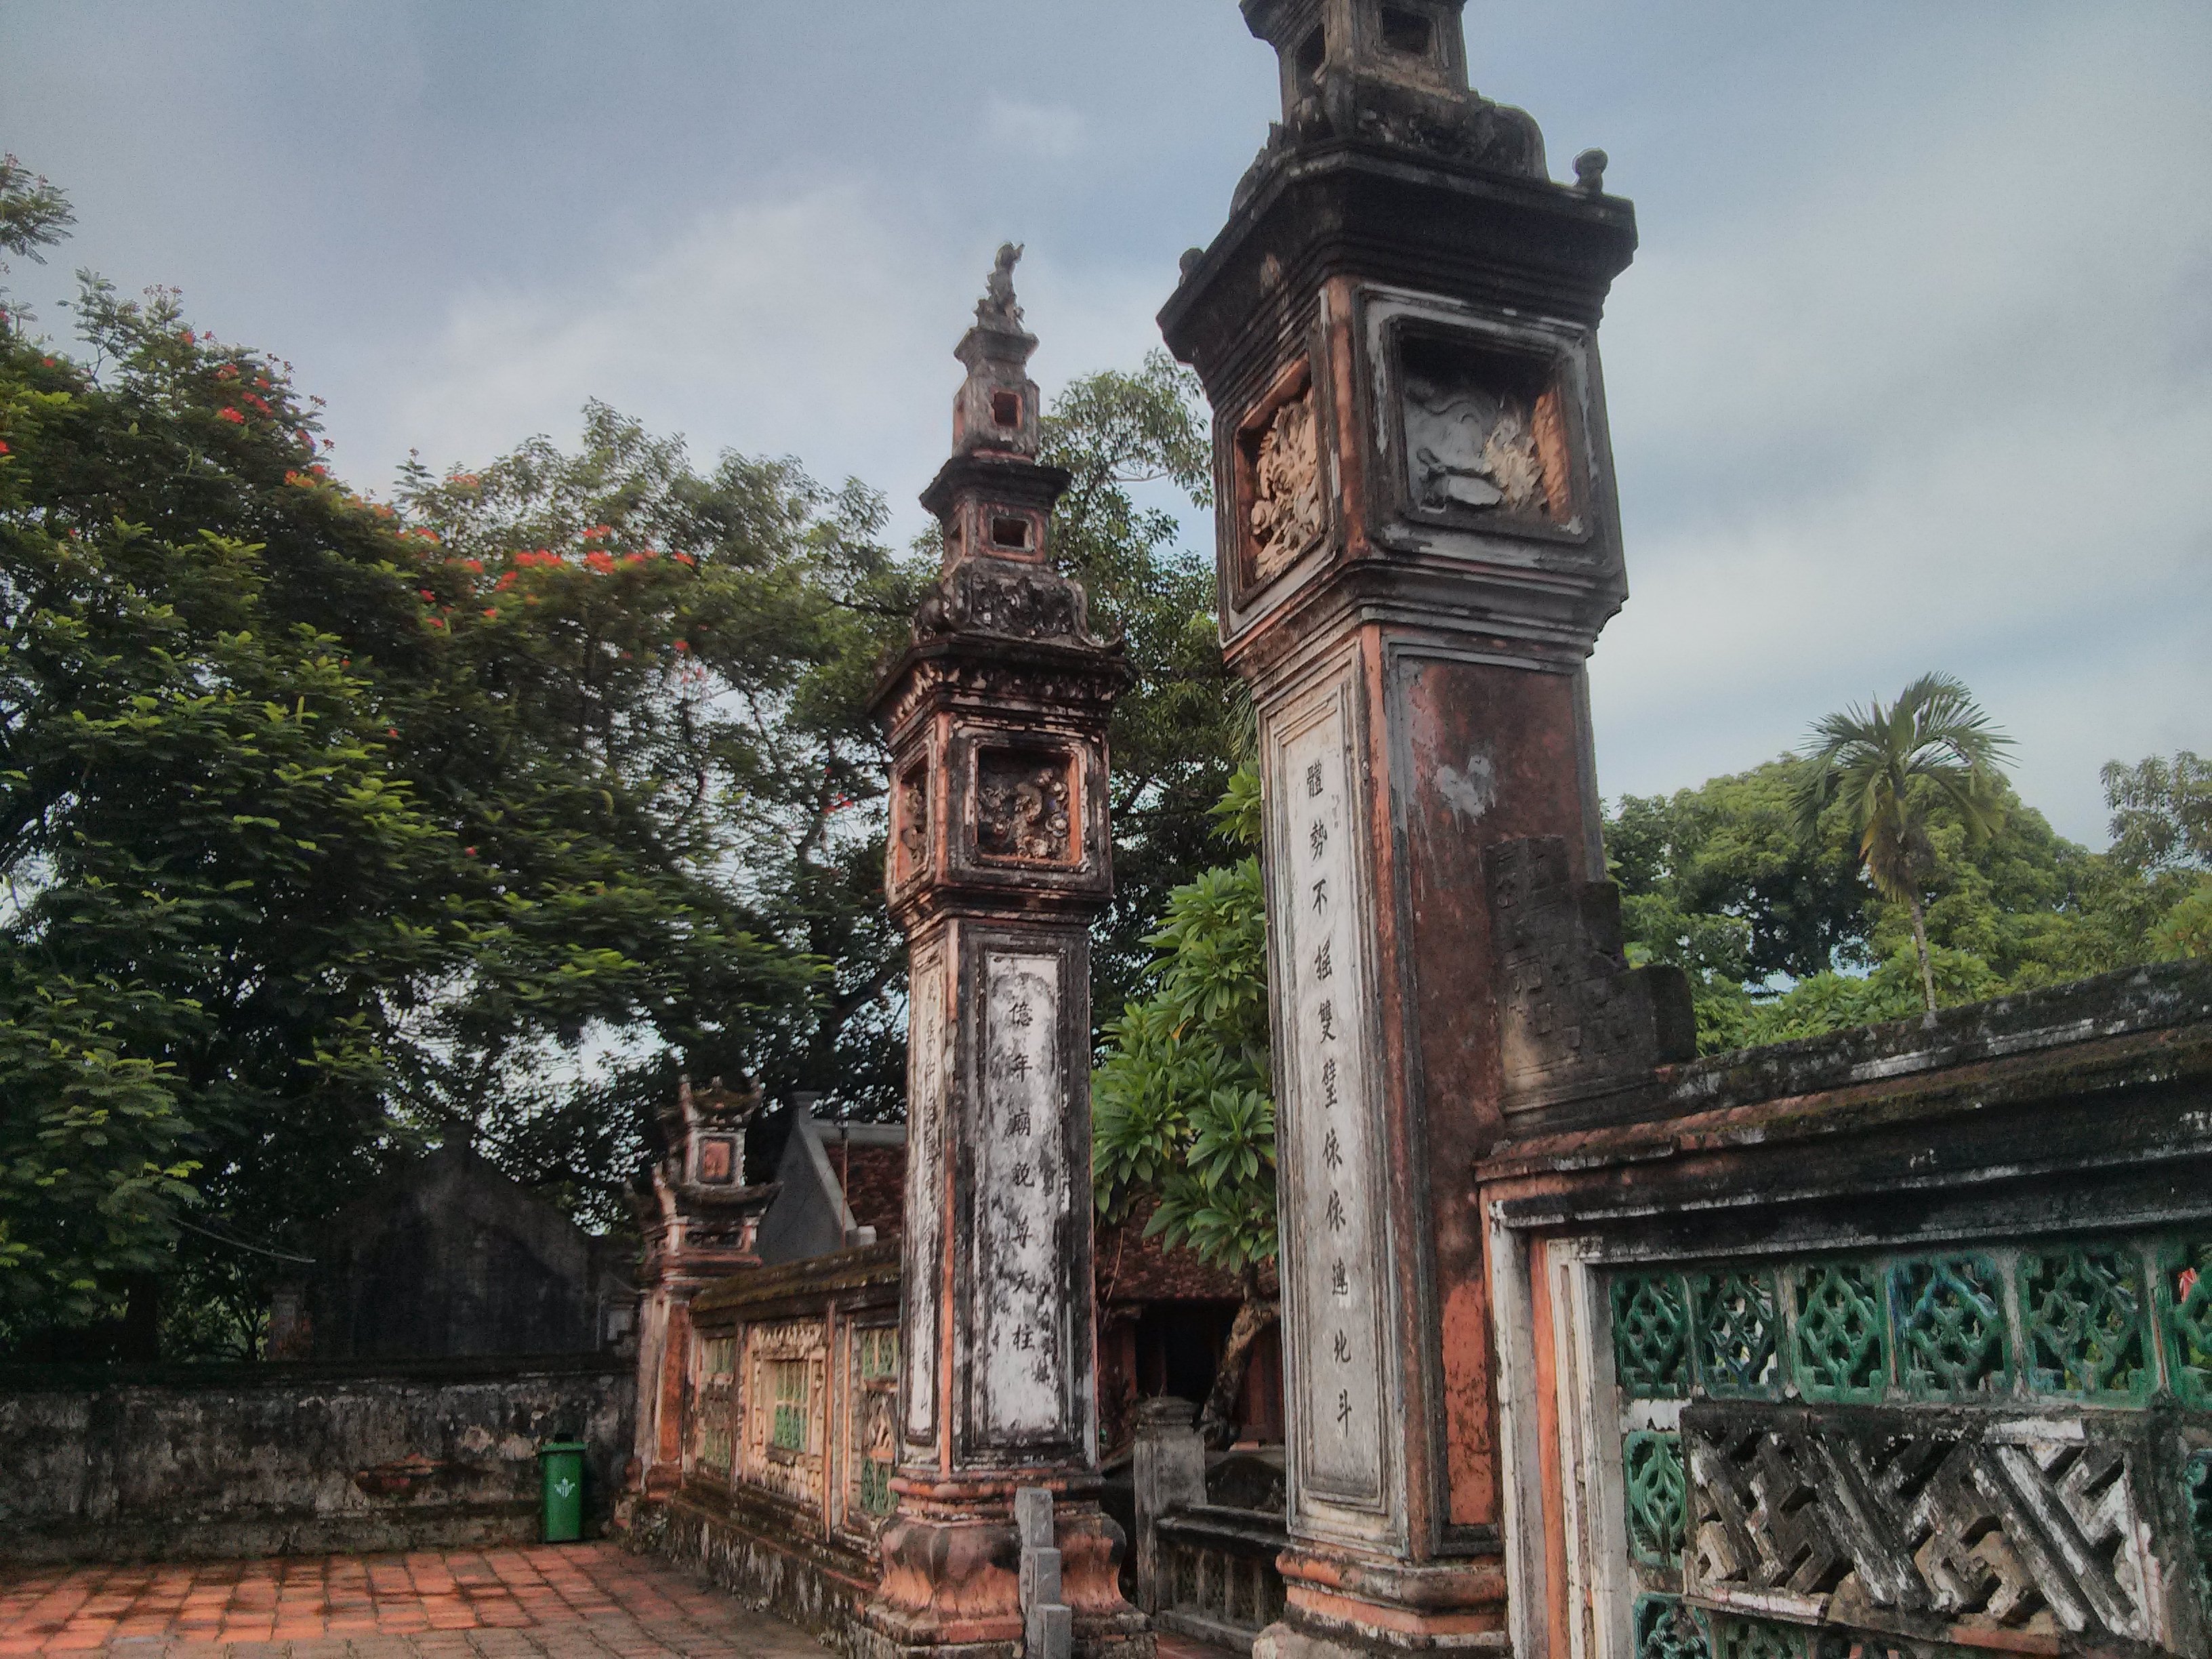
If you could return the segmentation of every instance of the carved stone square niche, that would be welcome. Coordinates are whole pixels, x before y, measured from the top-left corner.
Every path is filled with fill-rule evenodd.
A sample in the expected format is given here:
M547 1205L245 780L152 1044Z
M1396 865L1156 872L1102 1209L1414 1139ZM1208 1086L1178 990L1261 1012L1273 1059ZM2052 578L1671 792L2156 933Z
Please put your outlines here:
M736 1142L732 1137L704 1137L698 1141L698 1180L702 1184L723 1185L734 1183L737 1176L735 1153Z
M1469 334L1401 321L1389 330L1395 406L1388 411L1401 463L1398 482L1407 519L1472 529L1492 526L1577 532L1583 515L1575 485L1574 446L1558 361Z
M1322 540L1329 524L1325 495L1321 410L1307 362L1302 359L1285 370L1238 428L1235 445L1238 550L1237 575L1241 598L1267 586Z
M981 746L976 749L975 812L977 856L985 862L1074 865L1081 854L1079 787L1075 757L1067 751L1039 748Z

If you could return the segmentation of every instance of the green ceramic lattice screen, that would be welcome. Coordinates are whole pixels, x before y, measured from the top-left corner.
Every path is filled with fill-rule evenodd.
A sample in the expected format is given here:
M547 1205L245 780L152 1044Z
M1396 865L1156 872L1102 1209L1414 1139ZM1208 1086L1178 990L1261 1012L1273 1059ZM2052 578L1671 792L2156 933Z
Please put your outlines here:
M2187 1517L2172 1553L2191 1559L2206 1617L2212 1617L2212 1236L2192 1236L2012 1243L1891 1254L1858 1253L1614 1271L1603 1281L1619 1412L1621 1534L1634 1589L1630 1620L1636 1659L1826 1659L1851 1650L1849 1632L1817 1623L1735 1616L1727 1597L1685 1582L1684 1551L1760 1547L1759 1530L1796 1524L1762 1512L1778 1506L1781 1462L1799 1457L1811 1492L1850 1463L1846 1431L1894 1446L1929 1423L1922 1475L1883 1464L1879 1445L1867 1465L1879 1480L1943 1480L1944 1463L2009 1457L2060 1496L2124 1474L2143 1518ZM2132 1615L2155 1651L2172 1622L2145 1608L2157 1594L2111 1548L2112 1565L2079 1583L2087 1628L2123 1628ZM2085 1413L2121 1451L2069 1451L2058 1430L2004 1451L1982 1451L1979 1424L2081 1422ZM1700 1464L1685 1444L1685 1423L1699 1422L1717 1487L1737 1477L1741 1489L1711 1493L1714 1541L1700 1544ZM1847 1550L1824 1566L1814 1552L1775 1583L1830 1589L1851 1566ZM1924 1554L1950 1545L1923 1502ZM2164 1439L2148 1431L2154 1405L2180 1427ZM2002 1523L1965 1518L1955 1528L1969 1553L1976 1528ZM1948 1652L1942 1639L1914 1640L1913 1653ZM2053 1616L2070 1617L2063 1588L2052 1593ZM1724 1571L1699 1559L1699 1574Z
M898 1338L895 1327L859 1327L852 1331L851 1446L852 1506L859 1521L870 1521L890 1513L896 1500L889 1483L896 1462L896 1394L898 1369Z
M810 1413L809 1363L804 1359L781 1359L771 1362L772 1414L769 1444L775 1450L793 1454L807 1451Z

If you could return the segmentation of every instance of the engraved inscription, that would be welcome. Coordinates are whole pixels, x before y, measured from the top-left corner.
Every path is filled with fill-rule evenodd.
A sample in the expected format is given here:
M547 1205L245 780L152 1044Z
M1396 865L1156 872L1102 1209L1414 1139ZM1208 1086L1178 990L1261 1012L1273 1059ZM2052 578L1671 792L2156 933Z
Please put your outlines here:
M908 1152L902 1270L905 1286L903 1350L912 1361L901 1370L905 1434L910 1443L932 1444L937 1426L940 1265L945 1232L944 1178L946 985L945 955L939 948L916 953L910 969Z
M1252 540L1252 578L1265 582L1280 572L1321 534L1323 527L1321 472L1312 394L1310 388L1280 405L1260 435L1255 461L1249 521Z
M976 1158L977 1352L980 1357L986 1434L997 1441L1030 1441L1067 1437L1066 1371L1071 1339L1062 1234L1071 1196L1062 1134L1063 1065L1059 1048L1062 961L1057 955L987 951L982 959L984 1017L978 1060L981 1084Z
M1370 1507L1383 1498L1381 1433L1382 1383L1373 1127L1376 1105L1362 1018L1367 992L1351 819L1349 736L1340 703L1291 740L1276 755L1276 793L1291 812L1282 927L1283 1006L1291 1015L1290 1070L1280 1101L1288 1176L1282 1265L1297 1287L1292 1337L1300 1355L1292 1411L1301 1444L1301 1491Z
M1071 759L1063 754L986 749L977 757L977 844L985 857L1070 863L1078 856L1072 832Z

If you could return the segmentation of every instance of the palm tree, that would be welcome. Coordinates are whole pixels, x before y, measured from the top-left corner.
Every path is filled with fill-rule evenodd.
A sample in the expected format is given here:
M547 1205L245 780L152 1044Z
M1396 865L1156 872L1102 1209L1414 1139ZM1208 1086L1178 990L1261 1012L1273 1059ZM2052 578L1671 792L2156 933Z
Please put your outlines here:
M1936 1000L1921 896L1936 864L1927 824L1930 810L1943 801L1953 805L1972 840L1988 836L1999 811L1998 770L2012 740L1992 726L1960 681L1933 672L1914 681L1887 710L1878 701L1826 717L1811 728L1808 750L1798 757L1796 795L1802 833L1809 842L1830 799L1841 798L1859 841L1859 855L1877 892L1910 908L1927 1012L1924 1024L1935 1024Z

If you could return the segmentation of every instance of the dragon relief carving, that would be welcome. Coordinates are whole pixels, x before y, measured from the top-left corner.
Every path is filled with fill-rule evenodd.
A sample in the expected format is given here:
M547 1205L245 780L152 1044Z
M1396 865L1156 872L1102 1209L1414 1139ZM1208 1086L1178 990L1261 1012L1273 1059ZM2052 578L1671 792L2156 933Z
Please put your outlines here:
M1515 394L1490 392L1459 380L1407 370L1404 381L1404 427L1411 483L1417 503L1425 508L1492 509L1521 516L1549 516L1553 507L1528 404Z
M1249 520L1253 540L1252 574L1254 581L1266 582L1284 569L1322 532L1324 523L1317 433L1310 388L1280 405L1262 433L1257 447Z
M1076 854L1072 835L1070 764L1066 757L1011 750L985 750L977 757L977 843L980 853L988 857L1072 863Z

